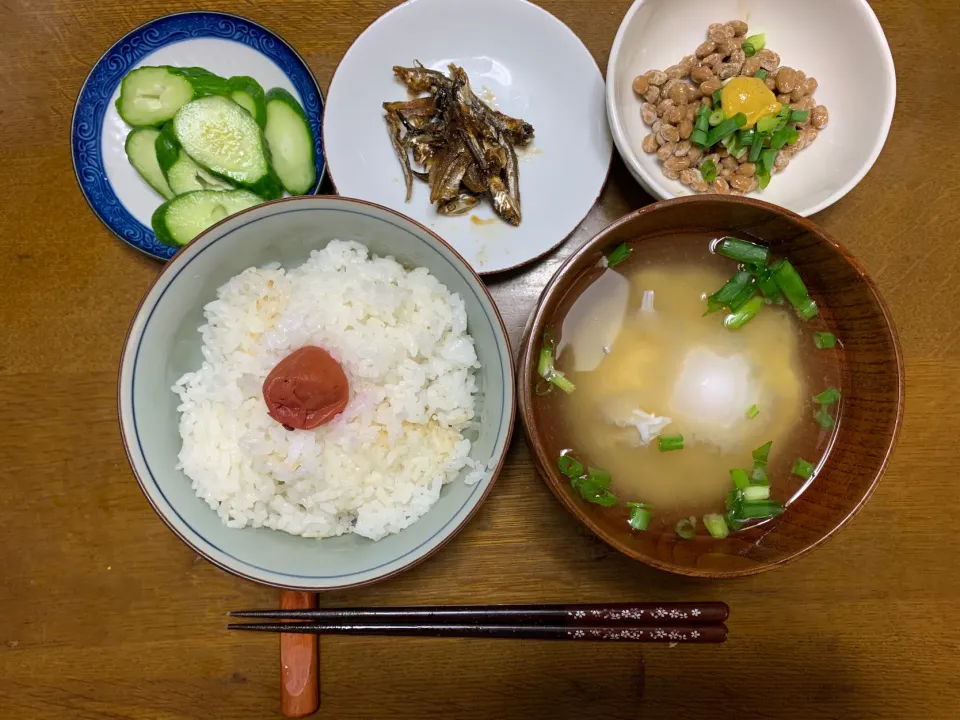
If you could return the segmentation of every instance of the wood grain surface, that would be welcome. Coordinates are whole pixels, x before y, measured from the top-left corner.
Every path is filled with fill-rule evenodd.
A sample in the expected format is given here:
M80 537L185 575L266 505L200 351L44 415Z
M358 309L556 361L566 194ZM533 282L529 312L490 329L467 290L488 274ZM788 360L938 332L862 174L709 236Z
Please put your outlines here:
M960 704L960 577L957 556L960 449L960 245L957 238L960 184L948 140L959 112L960 14L955 0L872 0L892 46L899 77L897 111L885 150L871 173L844 200L813 218L850 248L875 278L897 321L907 364L907 407L900 445L877 493L851 525L814 554L772 574L715 583L670 576L620 556L578 526L537 477L519 431L505 470L487 503L453 543L416 569L381 585L322 597L327 605L722 600L731 605L730 640L721 646L644 647L500 641L387 638L323 638L320 716L340 720L518 718L956 718ZM124 335L135 306L160 266L115 239L90 212L75 183L69 153L69 125L75 97L92 63L117 37L158 14L197 7L185 0L4 0L0 5L0 209L0 718L279 718L280 690L276 637L226 633L227 610L278 605L278 591L236 579L197 557L170 533L144 500L125 461L115 416L116 370ZM396 3L387 0L209 1L205 7L243 14L278 31L302 54L326 89L339 58L365 25ZM490 281L514 342L546 280L569 253L623 212L649 202L617 160L601 202L562 248L537 265ZM602 67L628 0L542 0L585 41Z

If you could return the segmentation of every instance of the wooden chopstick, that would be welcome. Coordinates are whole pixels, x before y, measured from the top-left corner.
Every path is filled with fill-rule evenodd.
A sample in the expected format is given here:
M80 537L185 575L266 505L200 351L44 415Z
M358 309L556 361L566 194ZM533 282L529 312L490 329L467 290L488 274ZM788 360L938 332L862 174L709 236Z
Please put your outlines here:
M230 624L227 629L277 633L304 633L322 635L360 635L468 638L494 638L657 643L720 643L726 640L727 630L724 624L626 625L572 625L498 624L443 624L416 622L405 624L390 624L279 622L268 623Z
M310 620L329 625L369 625L382 624L405 625L420 623L426 625L547 625L614 626L623 624L656 626L718 624L723 623L729 616L729 607L723 602L704 602L700 603L622 603L563 605L424 606L385 608L345 608L258 610L230 612L231 616L244 618Z

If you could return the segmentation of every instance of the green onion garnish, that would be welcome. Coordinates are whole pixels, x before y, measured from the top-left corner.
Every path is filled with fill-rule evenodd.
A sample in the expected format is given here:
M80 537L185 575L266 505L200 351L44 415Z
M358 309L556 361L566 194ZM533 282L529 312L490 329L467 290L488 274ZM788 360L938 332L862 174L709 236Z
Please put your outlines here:
M749 147L753 141L753 140L757 132L752 128L738 131L737 136L737 141L740 146Z
M790 118L790 122L801 123L806 121L809 115L809 111L806 110L800 111L793 110L795 111L791 111Z
M831 430L835 427L836 423L835 419L830 414L826 407L821 406L819 410L814 414L814 418L823 430Z
M682 519L677 522L675 528L676 534L682 539L690 539L694 537L695 533L695 529L696 519L692 517Z
M763 485L755 484L743 489L743 496L744 502L753 502L761 500L768 500L770 497L770 489L769 485Z
M733 237L724 237L714 244L714 252L722 256L741 262L761 267L767 264L770 252L767 247Z
M627 260L632 255L632 249L624 242L615 248L607 257L607 267L611 268Z
M806 320L816 315L818 311L815 303L809 296L808 290L796 270L788 260L784 259L779 261L771 268L774 279L780 289L802 318Z
M774 162L776 158L777 153L776 149L765 149L760 153L759 162L767 174L771 174L773 169Z
M742 290L752 282L752 275L747 271L740 271L735 275L719 290L708 298L720 304L721 307L726 306L738 296Z
M756 132L751 142L750 148L748 156L748 161L756 164L763 149L764 138L766 137L764 133Z
M747 416L750 420L756 418L759 414L759 410L758 406L754 403L747 411Z
M715 109L721 107L721 103L722 99L720 90L715 90L712 94L712 102Z
M769 173L757 173L756 175L758 182L758 186L760 190L765 189L769 185L771 177Z
M750 477L750 485L769 486L770 482L766 472L766 462L755 461L753 471Z
M760 33L750 36L742 43L741 48L743 50L746 57L751 57L764 48L765 44L765 34Z
M665 435L659 436L658 443L660 452L665 452L678 450L682 450L684 446L683 436L678 434L679 435Z
M735 312L726 316L724 320L725 327L731 330L735 330L741 328L754 317L765 304L764 298L760 295L756 295L749 300L740 308Z
M571 478L571 485L583 498L589 502L600 505L604 507L612 507L618 504L618 500L614 494L609 490L610 483L609 474L603 473L598 477L593 477L589 475ZM606 475L605 479L602 475Z
M651 521L652 515L651 510L653 506L643 503L628 502L626 504L630 510L630 514L628 522L629 526L635 530L644 531L648 529Z
M734 469L729 471L735 487L739 490L744 490L750 486L749 478L745 470L739 469Z
M814 402L820 405L829 406L839 401L843 395L834 387L828 387L827 389L813 397Z
M746 115L742 113L737 113L732 117L725 120L710 130L707 137L707 147L711 146L746 124L747 120Z
M765 81L769 73L764 68L760 68L753 76L757 78Z
M736 297L727 304L731 312L738 312L750 299L756 295L756 290L755 283L751 282L748 286L744 287Z
M561 455L558 459L558 468L562 474L572 479L583 475L585 471L583 464L570 455Z
M813 335L814 344L819 349L833 349L836 345L837 339L835 335L829 332L815 332Z
M735 512L736 510L742 502L742 492L736 488L728 492L726 500L726 507L730 512Z
M772 446L772 441L770 441L752 451L752 456L754 460L764 463L768 462L769 456Z
M707 146L708 137L706 131L698 127L697 129L693 131L690 137L691 142L701 148L706 148ZM700 122L698 119L698 125Z
M785 510L784 506L780 502L769 500L745 501L740 506L739 511L735 516L738 520L761 519L765 519L775 517L781 515Z
M575 389L575 385L565 377L563 373L554 367L554 341L551 330L548 328L544 330L544 337L539 359L538 368L538 374L552 385L556 386L566 393L572 393Z
M710 535L714 538L721 539L729 536L729 529L723 515L717 514L705 514L702 519L705 526Z
M810 463L802 458L798 458L795 462L791 470L792 474L796 475L804 479L809 479L812 475L815 467Z
M787 138L787 145L793 145L797 143L799 139L799 132L794 128L786 128Z
M778 129L771 138L771 148L778 150L782 149L783 146L786 145L789 138L789 128L784 128L782 129Z
M592 480L600 484L604 487L609 487L612 481L612 477L609 472L592 468L587 468L587 476Z
M774 280L770 271L763 271L758 274L756 278L756 284L765 298L770 301L777 304L782 304L784 300L782 293Z
M762 134L769 133L773 131L779 121L779 116L767 116L758 120L756 124L756 131Z
M711 160L707 160L701 165L700 169L704 182L711 183L717 178L717 168L715 163Z
M726 116L722 109L716 109L709 115L708 122L710 126L717 126L726 119Z

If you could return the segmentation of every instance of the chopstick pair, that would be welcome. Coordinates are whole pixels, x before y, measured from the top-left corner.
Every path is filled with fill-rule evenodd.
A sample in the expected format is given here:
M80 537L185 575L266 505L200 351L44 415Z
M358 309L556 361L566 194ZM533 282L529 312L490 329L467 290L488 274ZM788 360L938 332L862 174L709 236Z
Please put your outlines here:
M729 615L729 609L723 602L699 603L635 603L564 605L424 606L420 607L243 611L231 612L232 617L279 620L288 622L230 624L227 629L263 632L431 637L494 638L687 643L719 643L726 639L727 629L723 623Z

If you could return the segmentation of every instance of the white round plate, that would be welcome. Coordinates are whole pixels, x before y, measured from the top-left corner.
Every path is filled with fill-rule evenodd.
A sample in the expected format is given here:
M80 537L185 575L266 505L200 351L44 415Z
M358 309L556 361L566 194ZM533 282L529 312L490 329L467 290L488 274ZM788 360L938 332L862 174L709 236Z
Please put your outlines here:
M583 220L601 193L612 158L612 142L604 113L604 80L593 57L573 32L552 15L526 0L410 0L379 18L360 35L342 59L329 88L323 127L330 175L338 193L388 206L422 223L448 241L479 273L491 273L513 268L541 256L561 243ZM390 142L381 103L408 98L406 88L393 76L393 65L412 66L415 60L444 72L450 62L464 67L476 94L502 111L533 124L536 138L527 149L518 149L523 220L516 228L497 218L487 201L460 217L441 217L429 200L429 186L415 178L412 202L406 203L401 167Z
M130 245L158 259L167 260L178 250L160 242L151 229L151 216L164 199L140 177L128 160L125 151L125 140L131 129L120 117L115 106L122 78L131 70L144 65L197 66L222 76L248 75L255 79L267 90L276 87L284 88L299 100L305 111L314 136L317 182L311 193L315 193L322 180L324 165L320 134L323 105L322 94L309 68L298 54L278 36L253 21L225 13L198 11L163 16L138 27L116 42L95 64L82 87L75 108L71 140L75 172L82 191L90 206L107 227Z

